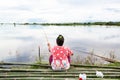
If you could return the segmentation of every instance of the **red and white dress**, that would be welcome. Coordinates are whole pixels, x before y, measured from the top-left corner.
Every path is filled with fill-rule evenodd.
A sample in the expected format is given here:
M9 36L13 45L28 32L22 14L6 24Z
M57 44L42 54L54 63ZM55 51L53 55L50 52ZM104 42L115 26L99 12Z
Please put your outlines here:
M53 58L51 65L53 70L66 70L70 68L70 64L68 60L68 57L72 55L73 54L71 50L69 48L62 46L55 46L51 49L50 53L51 51Z

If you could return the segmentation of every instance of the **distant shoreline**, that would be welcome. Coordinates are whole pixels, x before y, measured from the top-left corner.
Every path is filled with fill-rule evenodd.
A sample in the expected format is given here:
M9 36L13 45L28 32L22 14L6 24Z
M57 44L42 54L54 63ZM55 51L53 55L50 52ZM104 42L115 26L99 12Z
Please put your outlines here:
M102 25L115 26L120 26L120 22L114 22L111 21L107 22L86 22L80 23L82 22L77 22L63 23L37 23L39 22L35 23L0 23L1 25L6 24L19 25L37 25L50 26L75 26L86 25L90 26L88 25Z

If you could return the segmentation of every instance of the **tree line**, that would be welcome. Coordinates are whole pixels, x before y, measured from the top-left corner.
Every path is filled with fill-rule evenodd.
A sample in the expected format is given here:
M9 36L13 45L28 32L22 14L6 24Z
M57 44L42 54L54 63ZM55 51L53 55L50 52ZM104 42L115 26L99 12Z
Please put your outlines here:
M1 25L5 24L9 24L20 25L37 25L50 26L50 25L55 26L74 26L85 25L89 25L87 26L92 25L103 25L116 26L120 26L120 22L114 22L110 21L108 22L81 22L83 23L79 22L75 22L63 23L40 23L42 22L38 23L40 22L36 23L28 23L30 22L26 23L0 23Z

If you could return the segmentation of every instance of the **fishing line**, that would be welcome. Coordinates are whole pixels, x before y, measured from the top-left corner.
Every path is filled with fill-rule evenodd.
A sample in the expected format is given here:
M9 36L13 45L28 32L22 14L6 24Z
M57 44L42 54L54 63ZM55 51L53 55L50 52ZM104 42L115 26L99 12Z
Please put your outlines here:
M49 43L47 35L44 29L43 28L43 32L45 36L45 38L47 42L48 43Z
M41 28L42 32L44 35L47 42L48 44L49 42L48 37L46 31L44 30L44 26L40 26L43 28Z
M43 27L42 30L45 36L46 42L47 40L47 46L49 42L48 37ZM49 48L49 47L48 46L48 48Z

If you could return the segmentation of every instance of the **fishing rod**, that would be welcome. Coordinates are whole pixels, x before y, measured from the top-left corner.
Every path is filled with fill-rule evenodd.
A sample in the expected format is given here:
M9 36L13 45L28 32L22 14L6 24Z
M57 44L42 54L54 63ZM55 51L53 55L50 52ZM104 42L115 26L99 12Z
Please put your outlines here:
M108 58L95 54L92 52L93 53L89 52L88 52L80 50L78 51L86 54L89 54L100 58L106 61L113 63L117 62L120 63L120 61Z
M47 34L46 33L44 29L44 27L42 30L45 36L46 41L47 41L48 50L50 53L50 45Z
M49 43L47 35L44 29L43 28L43 32L45 36L45 38L47 42L48 43Z

